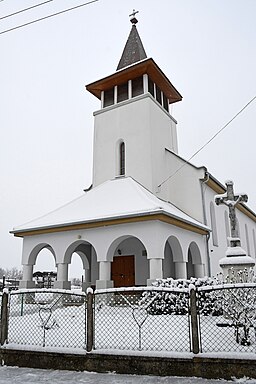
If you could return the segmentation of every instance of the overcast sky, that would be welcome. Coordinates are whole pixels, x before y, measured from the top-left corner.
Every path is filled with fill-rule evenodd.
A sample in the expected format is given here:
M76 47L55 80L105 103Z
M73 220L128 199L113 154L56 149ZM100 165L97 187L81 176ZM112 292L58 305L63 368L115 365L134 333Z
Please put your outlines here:
M152 57L183 96L183 101L173 105L171 113L178 122L179 154L187 159L206 142L248 102L256 95L256 51L255 47L256 29L256 0L101 0L73 11L3 34L1 32L13 27L85 2L81 0L54 0L45 5L6 19L0 19L0 47L1 52L0 69L0 168L1 172L0 201L0 267L21 266L22 240L9 234L9 230L50 211L82 194L83 189L91 185L92 169L93 112L101 107L99 101L85 90L85 85L110 74L115 71L131 27L128 16L134 7L139 10L137 27L148 57ZM236 191L249 193L249 207L256 210L255 146L256 138L256 100L191 162L197 165L205 165L212 174L223 183L228 179L233 179ZM39 3L44 0L2 0L0 4L0 17ZM53 258L39 254L37 269L52 269ZM72 271L74 276L79 269L80 261L74 257Z

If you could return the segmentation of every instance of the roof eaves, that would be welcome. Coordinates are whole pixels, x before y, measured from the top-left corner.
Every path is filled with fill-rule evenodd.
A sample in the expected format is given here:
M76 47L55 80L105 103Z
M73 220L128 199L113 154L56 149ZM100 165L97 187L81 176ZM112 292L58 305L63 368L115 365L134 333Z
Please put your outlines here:
M210 231L208 227L200 223L195 223L188 220L184 218L179 217L178 215L172 214L163 209L158 209L151 211L136 212L134 213L114 216L103 217L95 219L88 220L82 221L76 221L63 224L48 225L44 226L37 227L33 227L22 229L22 228L10 231L11 234L18 235L19 233L34 232L40 232L40 231L53 229L70 227L79 225L97 223L110 221L114 220L127 219L131 218L155 215L162 214L181 222L183 222L193 227L201 229L201 230Z

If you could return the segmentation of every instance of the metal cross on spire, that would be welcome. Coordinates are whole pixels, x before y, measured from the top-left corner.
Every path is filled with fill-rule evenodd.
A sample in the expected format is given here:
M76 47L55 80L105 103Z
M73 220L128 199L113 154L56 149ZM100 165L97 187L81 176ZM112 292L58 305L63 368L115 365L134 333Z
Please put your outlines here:
M138 12L139 14L139 11L135 11L135 9L133 9L133 12L129 15L131 23L134 25L138 22L137 18L135 16Z
M233 185L233 181L226 181L227 192L224 194L215 196L215 202L217 205L224 204L229 208L229 213L231 232L231 237L234 238L238 238L239 236L238 231L238 227L235 209L235 206L241 202L247 202L249 197L245 194L239 194L235 195Z

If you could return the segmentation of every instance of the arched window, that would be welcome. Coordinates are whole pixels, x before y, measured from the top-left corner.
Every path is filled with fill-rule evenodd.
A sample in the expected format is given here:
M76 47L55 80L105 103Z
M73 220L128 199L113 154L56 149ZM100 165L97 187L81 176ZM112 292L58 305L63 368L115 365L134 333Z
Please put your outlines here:
M213 202L211 202L210 205L210 216L211 220L212 238L213 244L214 246L218 246L217 228L216 221L215 211Z
M255 231L253 228L252 233L253 237L254 251L254 255L256 258L256 240Z
M125 144L126 143L122 142L120 144L119 162L120 166L120 175L125 175Z
M245 233L246 237L247 253L249 257L251 254L250 249L250 245L249 238L248 227L246 223L245 226Z

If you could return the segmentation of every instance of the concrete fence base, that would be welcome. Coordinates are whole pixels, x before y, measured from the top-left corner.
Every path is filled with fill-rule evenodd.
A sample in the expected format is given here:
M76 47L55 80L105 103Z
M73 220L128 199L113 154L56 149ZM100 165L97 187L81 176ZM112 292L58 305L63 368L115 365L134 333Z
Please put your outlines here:
M205 357L198 355L185 358L177 358L146 356L138 356L100 354L90 353L76 354L53 353L34 351L15 350L0 348L0 358L3 365L47 369L70 370L82 371L107 372L112 371L121 374L153 375L158 376L174 376L199 377L211 379L230 379L234 377L238 378L245 377L256 378L256 360L237 359L229 358L215 358Z

